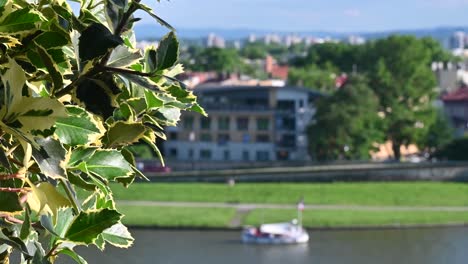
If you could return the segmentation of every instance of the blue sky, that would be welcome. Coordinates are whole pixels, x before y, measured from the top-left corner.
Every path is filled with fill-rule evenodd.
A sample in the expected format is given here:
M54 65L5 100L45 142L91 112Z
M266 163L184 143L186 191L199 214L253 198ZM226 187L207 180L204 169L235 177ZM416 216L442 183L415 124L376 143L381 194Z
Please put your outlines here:
M149 5L163 18L177 27L190 28L241 28L275 30L300 31L330 30L335 31L377 31L397 29L415 29L442 26L468 26L468 0L315 0L171 0L170 2L163 0L159 3L155 0L142 0L145 4ZM149 17L144 16L144 23L153 23Z

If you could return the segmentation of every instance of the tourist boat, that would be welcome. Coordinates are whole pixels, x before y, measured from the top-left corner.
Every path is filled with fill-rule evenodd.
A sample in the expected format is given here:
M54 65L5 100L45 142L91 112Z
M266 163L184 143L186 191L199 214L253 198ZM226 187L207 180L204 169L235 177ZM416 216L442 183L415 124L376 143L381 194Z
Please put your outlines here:
M247 227L243 229L242 236L242 241L245 243L270 244L288 244L307 243L309 239L309 236L307 232L301 225L297 224L297 219L296 221L292 220L294 221L290 223L289 222L281 223L263 224L259 227Z

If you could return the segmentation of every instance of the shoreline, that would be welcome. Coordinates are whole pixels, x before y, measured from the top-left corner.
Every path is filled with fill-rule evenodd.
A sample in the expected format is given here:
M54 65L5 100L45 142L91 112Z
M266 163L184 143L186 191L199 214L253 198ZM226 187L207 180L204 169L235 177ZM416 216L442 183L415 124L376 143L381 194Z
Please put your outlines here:
M362 231L385 230L395 230L418 229L424 229L447 228L453 228L468 227L468 222L466 223L458 223L436 224L402 224L371 226L373 225L365 226L340 226L318 227L306 227L305 229L308 231ZM182 226L164 226L150 225L146 226L140 225L126 225L129 229L142 230L178 231L205 231L209 232L214 231L235 231L239 232L244 228L240 227L212 227Z

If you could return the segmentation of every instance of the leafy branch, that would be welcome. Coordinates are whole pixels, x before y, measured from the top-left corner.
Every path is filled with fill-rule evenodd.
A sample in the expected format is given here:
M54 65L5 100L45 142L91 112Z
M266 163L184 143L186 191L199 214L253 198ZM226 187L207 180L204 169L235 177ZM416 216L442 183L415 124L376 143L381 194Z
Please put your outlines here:
M0 101L0 217L0 241L8 246L0 247L0 263L7 262L12 251L17 251L27 263L52 263L62 254L68 254L81 264L86 262L73 250L77 246L95 245L102 250L107 243L122 248L131 246L133 238L121 221L122 216L117 210L109 184L115 182L128 187L138 176L146 179L137 168L135 159L127 147L138 142L149 144L158 154L157 140L165 140L164 127L176 125L183 110L190 110L205 114L190 91L186 91L176 77L183 69L178 63L179 43L173 31L162 38L157 47L142 51L135 49L132 26L139 19L134 17L136 10L147 12L160 24L172 30L171 26L139 1L98 0L83 2L77 17L66 1L40 1L6 0L0 3L0 94L4 95ZM39 239L39 229L47 230L48 237ZM88 197L78 197L76 193L87 193ZM2 12L3 6L8 6L10 12ZM40 243L46 243L48 250Z

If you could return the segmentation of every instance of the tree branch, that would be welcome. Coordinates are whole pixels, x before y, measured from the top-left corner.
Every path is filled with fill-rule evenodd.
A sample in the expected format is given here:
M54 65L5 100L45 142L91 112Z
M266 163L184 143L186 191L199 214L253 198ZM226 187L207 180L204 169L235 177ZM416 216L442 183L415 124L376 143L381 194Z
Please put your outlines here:
M136 75L146 77L152 77L156 76L155 74L151 73L147 73L131 70L122 68L118 68L106 66L102 66L101 69L108 71L119 73Z
M27 189L23 188L18 188L4 187L0 187L0 192L4 192L19 193L27 193L28 191Z
M0 175L0 180L16 179L24 179L24 177L19 174L15 173L17 174Z

